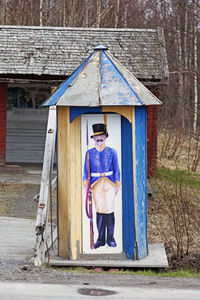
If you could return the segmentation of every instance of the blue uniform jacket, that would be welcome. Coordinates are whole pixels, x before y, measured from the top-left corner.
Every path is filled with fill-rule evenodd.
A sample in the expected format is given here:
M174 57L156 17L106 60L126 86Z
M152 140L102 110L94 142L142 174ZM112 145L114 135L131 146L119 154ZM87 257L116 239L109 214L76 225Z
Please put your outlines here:
M114 183L119 184L120 180L120 171L118 162L117 153L115 149L109 147L105 147L103 151L99 151L95 148L89 149L90 173L100 173L113 172L113 174L108 176L104 174L101 174L101 176L95 177L91 176L91 185L92 185L102 177L106 177ZM87 155L87 151L86 153L84 167L83 181L87 183L88 177L88 172Z

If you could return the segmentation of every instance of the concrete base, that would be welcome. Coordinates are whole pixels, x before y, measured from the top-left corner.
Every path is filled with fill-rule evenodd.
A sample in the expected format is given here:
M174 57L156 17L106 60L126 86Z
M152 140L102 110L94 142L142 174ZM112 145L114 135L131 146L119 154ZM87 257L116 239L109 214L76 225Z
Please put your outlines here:
M80 260L74 261L61 258L57 256L57 245L54 246L54 250L49 252L51 258L49 264L53 266L66 267L75 267L79 266L86 267L103 267L116 268L114 267L123 268L168 268L168 263L167 258L164 246L162 243L157 243L155 244L149 244L149 252L148 256L140 260L130 260L126 259L124 254L112 255L90 255L82 254ZM33 248L35 244L35 220L13 218L7 217L0 217L0 257L4 256L9 257L31 258L34 252Z
M150 244L149 247L149 252L148 256L144 258L139 260L117 259L111 259L113 258L107 259L99 258L99 257L95 255L91 255L93 259L84 259L83 255L83 259L75 261L65 259L58 257L53 257L51 258L49 263L51 266L66 267L103 267L116 268L114 267L121 268L160 268L158 269L167 268L168 266L168 262L164 246L162 243L158 243L154 244Z

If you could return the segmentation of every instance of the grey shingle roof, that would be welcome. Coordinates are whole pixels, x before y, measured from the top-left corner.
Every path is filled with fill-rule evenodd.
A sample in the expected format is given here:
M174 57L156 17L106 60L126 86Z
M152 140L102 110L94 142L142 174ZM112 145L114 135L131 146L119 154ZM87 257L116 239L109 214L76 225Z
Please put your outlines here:
M105 45L114 56L131 72L139 79L150 80L155 80L164 83L168 78L168 73L167 60L164 41L164 37L162 29L129 29L81 28L51 27L31 27L9 26L0 26L0 74L29 74L40 75L44 74L53 75L70 75L87 57L92 51L94 47L101 44Z

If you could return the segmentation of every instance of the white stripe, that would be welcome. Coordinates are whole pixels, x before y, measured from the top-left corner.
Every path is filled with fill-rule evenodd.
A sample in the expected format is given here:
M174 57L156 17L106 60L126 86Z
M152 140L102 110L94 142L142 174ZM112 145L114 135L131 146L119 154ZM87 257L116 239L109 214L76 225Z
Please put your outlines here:
M109 176L113 175L113 171L108 171L110 172L95 173L91 173L91 177L98 177Z

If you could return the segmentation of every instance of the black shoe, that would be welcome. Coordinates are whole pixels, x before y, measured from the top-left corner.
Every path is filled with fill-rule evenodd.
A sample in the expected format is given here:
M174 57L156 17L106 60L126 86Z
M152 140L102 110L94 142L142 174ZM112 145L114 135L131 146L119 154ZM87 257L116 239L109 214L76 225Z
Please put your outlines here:
M96 249L100 247L105 245L105 243L103 243L97 240L97 241L94 245L94 249Z
M115 241L111 241L113 242L107 242L108 246L111 247L117 247L117 245Z

